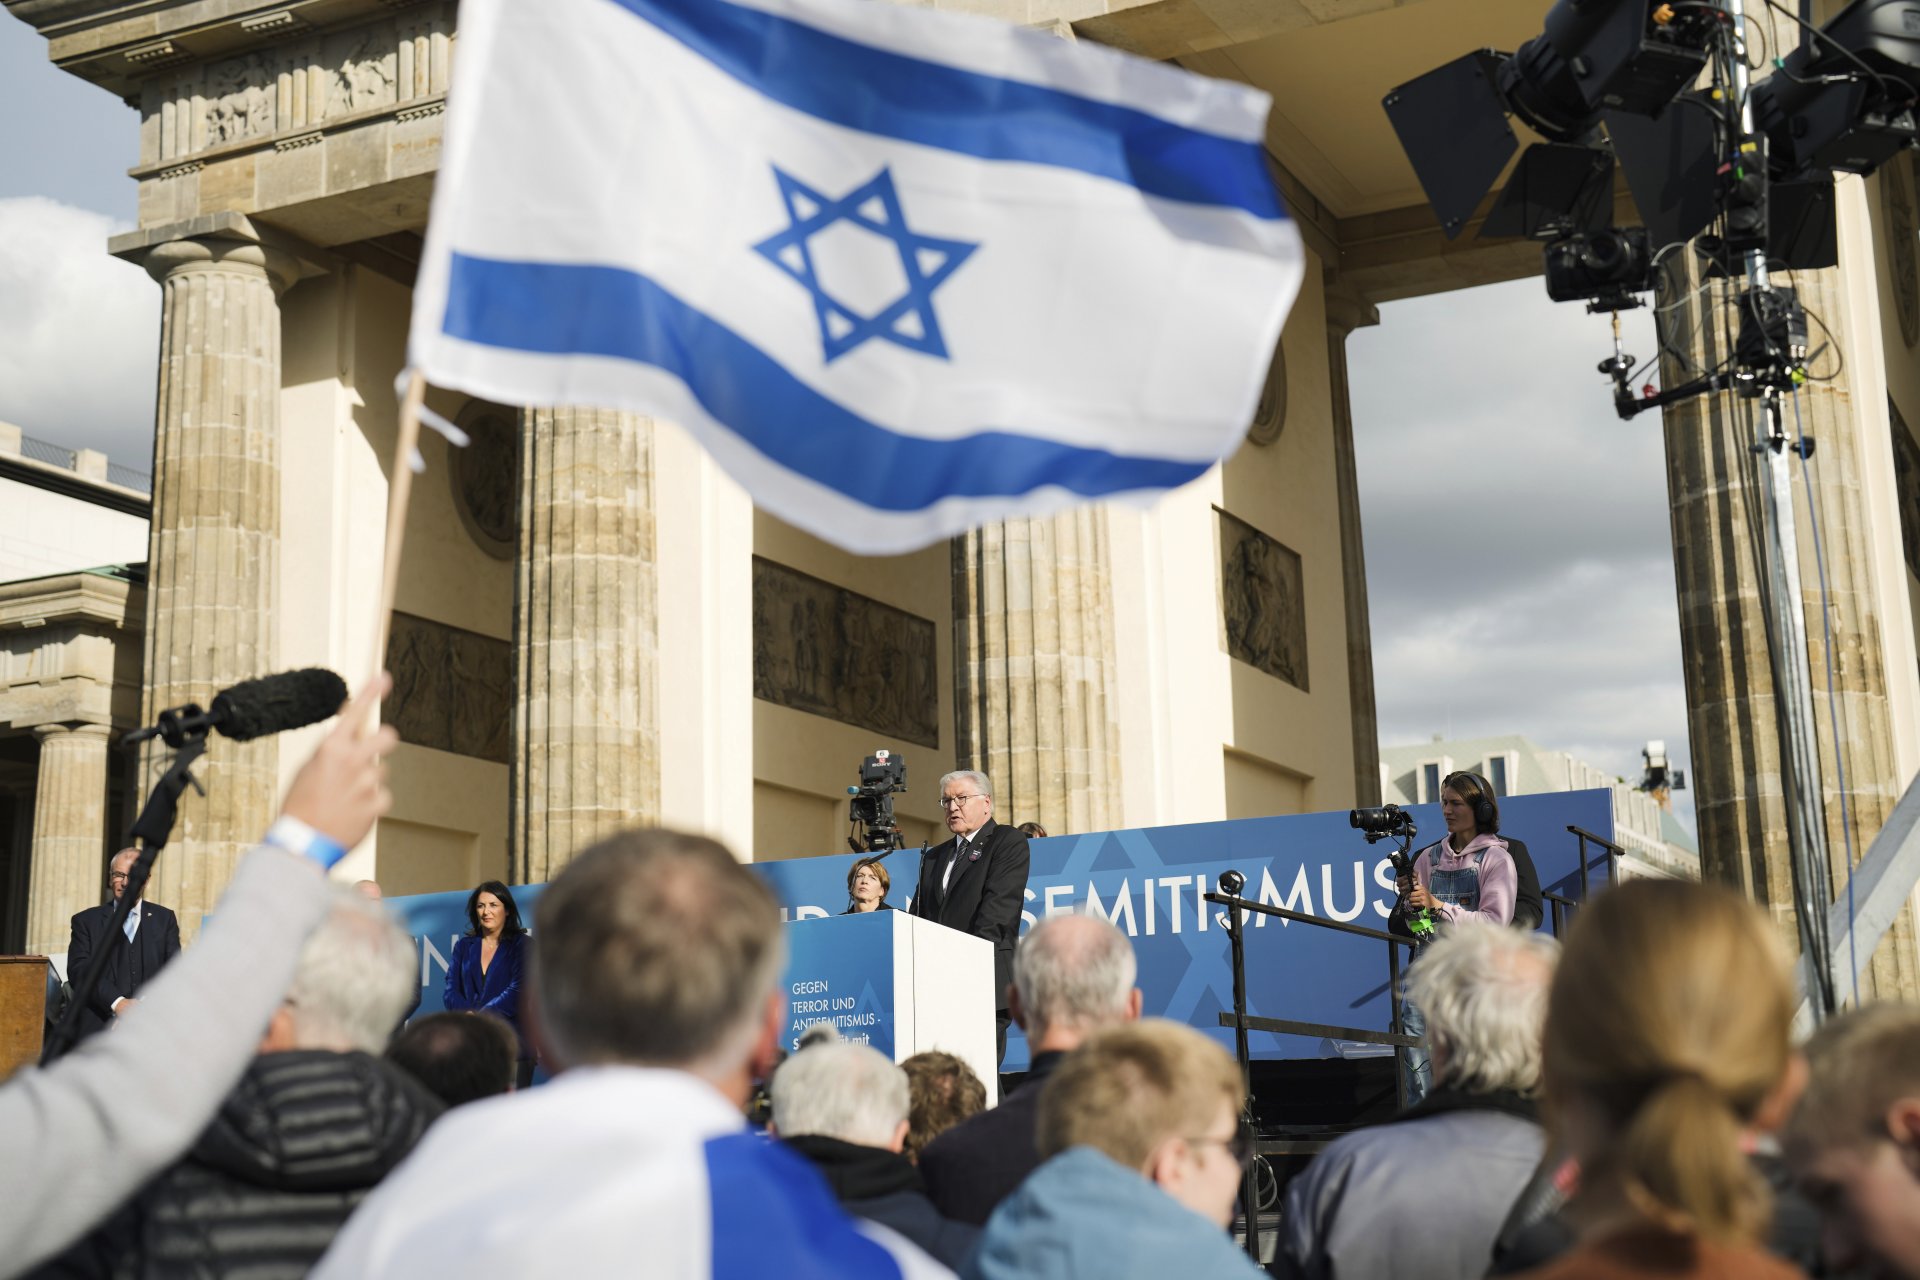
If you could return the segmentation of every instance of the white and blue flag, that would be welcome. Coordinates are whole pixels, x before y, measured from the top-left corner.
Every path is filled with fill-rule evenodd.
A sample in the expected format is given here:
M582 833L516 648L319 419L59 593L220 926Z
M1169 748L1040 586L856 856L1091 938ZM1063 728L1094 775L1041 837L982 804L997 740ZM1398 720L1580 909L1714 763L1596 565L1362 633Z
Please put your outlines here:
M508 403L613 407L669 418L690 430L764 509L837 544L866 553L902 552L1006 515L1047 513L1078 501L1157 493L1200 476L1241 440L1303 270L1300 237L1285 213L1263 156L1266 94L980 18L863 0L463 0L458 71L413 316L411 363L433 383Z

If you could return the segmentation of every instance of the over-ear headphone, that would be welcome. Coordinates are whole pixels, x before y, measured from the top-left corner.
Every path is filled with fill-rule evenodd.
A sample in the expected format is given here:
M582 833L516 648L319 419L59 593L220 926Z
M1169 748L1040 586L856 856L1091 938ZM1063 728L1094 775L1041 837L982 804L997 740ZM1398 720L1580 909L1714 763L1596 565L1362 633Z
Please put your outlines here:
M1493 789L1489 781L1481 775L1468 771L1456 771L1447 779L1460 778L1469 779L1475 783L1479 793L1473 804L1476 826L1485 829L1490 829L1497 820L1497 809L1493 799Z

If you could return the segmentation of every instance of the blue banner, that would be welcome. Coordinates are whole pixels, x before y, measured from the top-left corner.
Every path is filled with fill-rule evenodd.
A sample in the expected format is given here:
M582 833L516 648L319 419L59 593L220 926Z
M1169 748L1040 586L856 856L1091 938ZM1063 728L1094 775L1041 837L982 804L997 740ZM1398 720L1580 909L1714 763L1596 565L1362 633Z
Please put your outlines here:
M891 1059L896 1046L893 930L890 912L877 915L845 916L795 923L787 929L789 956L784 985L788 1001L788 1030L782 1045L792 1052L804 1030L818 1023L830 1022L850 1041L870 1045Z
M1034 841L1022 930L1047 915L1099 911L1134 939L1145 1014L1183 1021L1231 1045L1231 1032L1218 1026L1218 1014L1232 1008L1231 966L1223 913L1202 898L1228 868L1246 875L1249 899L1324 918L1383 930L1395 896L1387 844L1367 845L1344 811L1109 832ZM1257 1015L1371 1031L1388 1030L1389 947L1380 941L1256 915L1247 928L1246 958L1249 1010ZM1605 856L1590 844L1584 886L1579 843L1569 825L1612 839L1611 794L1599 789L1504 798L1501 802L1502 834L1526 842L1544 891L1577 901L1609 877ZM789 1001L828 1001L827 1007L791 1012L789 1042L812 1020L891 1008L891 967L875 958L862 979L858 946L841 947L840 929L790 929ZM823 920L845 911L851 853L752 864L778 896L788 921ZM422 1013L438 1010L452 939L466 932L465 892L391 899L421 944ZM1337 1039L1252 1033L1256 1058L1307 1058L1378 1052ZM888 902L901 909L910 902L918 872L918 850L907 848L885 860L892 878ZM1423 846L1444 834L1437 804L1411 807ZM1004 1071L1025 1070L1029 1052L1017 1028L1010 1032ZM892 1027L847 1026L848 1034L870 1034L876 1047L891 1053ZM542 885L512 888L523 918L530 921ZM818 982L828 987L797 994L794 985Z

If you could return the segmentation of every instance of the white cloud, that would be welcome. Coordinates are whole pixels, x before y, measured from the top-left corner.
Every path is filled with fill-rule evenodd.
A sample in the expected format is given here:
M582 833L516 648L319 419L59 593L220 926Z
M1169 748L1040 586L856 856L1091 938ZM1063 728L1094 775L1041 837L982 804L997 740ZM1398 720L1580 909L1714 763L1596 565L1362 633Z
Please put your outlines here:
M38 197L0 199L0 419L19 425L28 435L71 448L95 448L136 471L150 471L160 314L158 288L141 269L107 255L107 237L126 228L104 215Z
M1381 739L1389 744L1517 732L1621 776L1637 777L1644 742L1663 738L1685 768L1686 717L1661 429L1656 414L1622 423L1611 409L1611 384L1594 366L1612 350L1608 321L1547 300L1538 281L1529 280L1388 305L1379 326L1354 333L1349 349ZM1652 355L1651 328L1643 311L1628 317L1628 353ZM1679 815L1691 826L1691 798L1677 793Z

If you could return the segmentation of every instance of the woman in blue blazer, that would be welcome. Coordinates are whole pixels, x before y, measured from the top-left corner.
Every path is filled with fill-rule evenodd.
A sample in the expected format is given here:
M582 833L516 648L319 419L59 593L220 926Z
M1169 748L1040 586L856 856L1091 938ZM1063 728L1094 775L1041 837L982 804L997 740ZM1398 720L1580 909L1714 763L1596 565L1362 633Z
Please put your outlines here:
M529 936L510 891L502 882L489 880L474 889L467 902L467 915L471 926L467 936L456 939L443 990L443 1003L448 1011L477 1011L497 1015L512 1025L520 1046L516 1075L520 1088L532 1083L533 1053L519 1023L520 992L526 969Z

